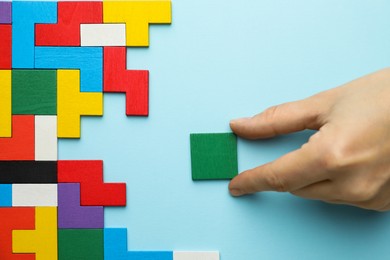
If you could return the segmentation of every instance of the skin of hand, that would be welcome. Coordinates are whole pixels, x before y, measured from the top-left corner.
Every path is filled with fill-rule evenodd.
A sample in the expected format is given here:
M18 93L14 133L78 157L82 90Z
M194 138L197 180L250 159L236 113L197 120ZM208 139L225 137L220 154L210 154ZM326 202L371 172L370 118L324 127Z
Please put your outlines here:
M289 192L300 197L338 204L345 204L378 211L385 211L390 210L390 67L363 77L341 86L315 95L306 99L283 104L269 108L263 112L250 118L235 119L230 122L230 127L238 136L249 139L269 138L278 135L286 134L307 129L318 130L302 147L281 157L274 161L244 172L235 177L229 184L230 193L234 196L238 196L263 191L270 191Z

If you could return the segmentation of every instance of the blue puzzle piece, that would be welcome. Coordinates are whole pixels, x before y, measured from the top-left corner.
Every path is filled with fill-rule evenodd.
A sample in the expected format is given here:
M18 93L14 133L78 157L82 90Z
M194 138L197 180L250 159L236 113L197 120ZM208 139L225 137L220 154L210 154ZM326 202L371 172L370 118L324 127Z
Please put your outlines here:
M165 251L129 251L128 254L128 258L126 259L137 260L173 260L173 252Z
M127 228L105 228L104 231L104 259L107 260L173 260L173 251L127 251Z
M35 68L46 69L80 69L80 92L103 92L103 51L102 47L35 47Z
M35 33L35 23L57 23L57 2L20 1L13 1L12 4L12 68L34 68L34 55Z
M127 229L125 228L105 228L104 231L104 259L107 260L116 260L114 259L123 260L128 259L127 256Z
M0 207L12 207L12 184L0 184Z

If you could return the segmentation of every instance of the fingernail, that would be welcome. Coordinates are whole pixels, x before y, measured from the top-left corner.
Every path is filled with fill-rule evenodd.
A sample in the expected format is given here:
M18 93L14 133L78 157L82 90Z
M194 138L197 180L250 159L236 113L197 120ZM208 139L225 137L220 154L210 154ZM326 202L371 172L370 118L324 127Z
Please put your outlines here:
M237 189L230 189L230 191L231 195L236 196L241 196L243 193L242 194L241 190Z

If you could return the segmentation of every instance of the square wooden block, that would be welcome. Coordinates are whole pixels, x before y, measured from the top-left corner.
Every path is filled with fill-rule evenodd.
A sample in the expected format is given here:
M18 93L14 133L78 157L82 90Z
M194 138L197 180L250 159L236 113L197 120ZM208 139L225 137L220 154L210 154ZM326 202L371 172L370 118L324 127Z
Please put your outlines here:
M238 173L237 146L237 137L232 133L204 133L200 134L190 134L191 154L192 176L192 180L230 179L234 178Z

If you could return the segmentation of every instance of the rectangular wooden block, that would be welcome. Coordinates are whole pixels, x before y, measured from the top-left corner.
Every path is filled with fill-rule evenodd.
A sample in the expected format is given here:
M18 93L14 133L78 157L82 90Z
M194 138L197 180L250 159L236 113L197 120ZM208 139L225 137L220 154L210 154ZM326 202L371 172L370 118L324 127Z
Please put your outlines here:
M74 260L72 259L95 260L103 260L104 258L103 233L103 229L58 229L58 255L60 260L64 259Z
M57 116L35 116L35 161L55 161L58 159L57 152L58 148L57 141Z
M148 260L154 259L163 260L172 260L173 258L173 252L171 251L130 251L127 253L127 257L126 259Z
M126 46L126 24L80 24L81 36L81 46Z
M12 113L15 114L40 115L57 115L57 72L54 70L12 70Z
M12 207L12 184L0 184L0 207Z
M9 1L0 1L0 24L11 24L12 20L12 3Z
M219 252L215 251L206 252L202 252L184 251L174 251L173 256L173 260L219 260L220 258Z
M194 180L225 179L231 179L238 174L237 147L237 137L232 133L210 133L206 134L190 134L191 154L192 178Z
M0 69L11 69L12 67L12 25L8 24L4 25L0 23Z
M11 137L12 135L12 131L11 122L12 114L11 107L12 109L11 98L12 100L11 93L11 70L0 70L0 126L0 138L3 137ZM0 146L1 148L1 143Z
M57 161L0 161L0 183L4 184L23 183L57 183Z
M48 207L53 206L58 206L57 191L57 184L12 184L12 206L44 206Z

